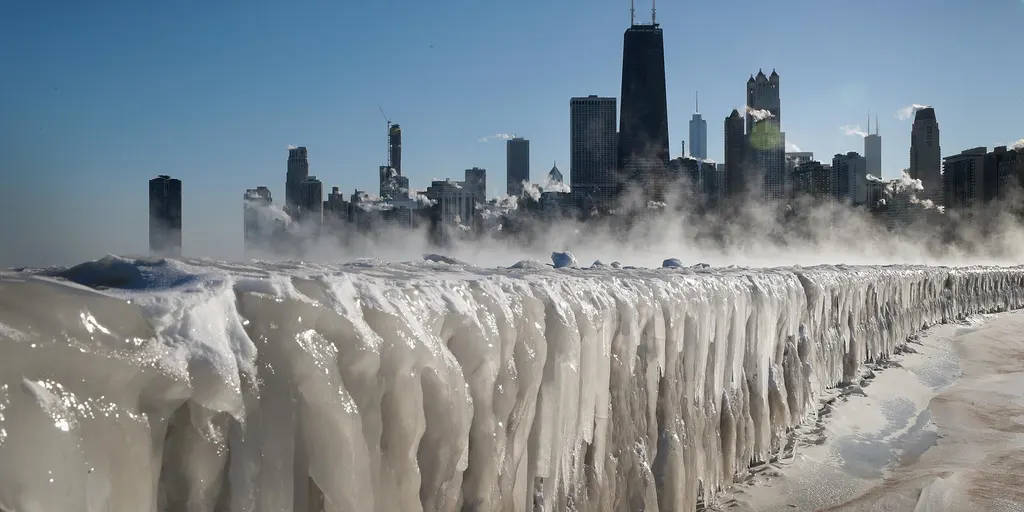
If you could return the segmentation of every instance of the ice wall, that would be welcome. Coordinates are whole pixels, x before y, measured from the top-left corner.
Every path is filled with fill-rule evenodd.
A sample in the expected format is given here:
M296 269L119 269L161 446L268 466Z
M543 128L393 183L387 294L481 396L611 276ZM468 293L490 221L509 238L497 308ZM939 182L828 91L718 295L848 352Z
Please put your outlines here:
M496 271L441 263L385 265L369 262L337 267L129 261L109 258L63 271L0 273L0 511L100 511L693 510L699 492L715 492L755 461L766 460L779 450L787 429L807 417L820 390L853 377L860 362L882 357L925 326L974 314L1024 307L1024 268L824 267L797 269L513 269Z

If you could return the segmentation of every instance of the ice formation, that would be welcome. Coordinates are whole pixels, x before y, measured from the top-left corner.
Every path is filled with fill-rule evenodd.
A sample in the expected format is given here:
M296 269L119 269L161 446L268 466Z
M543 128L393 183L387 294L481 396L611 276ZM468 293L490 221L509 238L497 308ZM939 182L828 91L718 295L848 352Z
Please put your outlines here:
M910 334L930 324L1024 306L1024 268L844 267L780 268L553 269L549 266L492 270L430 262L385 265L371 261L332 267L295 264L135 261L110 257L67 270L0 272L0 511L137 511L693 510L700 493L720 490L751 464L778 453L787 429L807 417L818 391L854 377L859 363L887 355Z

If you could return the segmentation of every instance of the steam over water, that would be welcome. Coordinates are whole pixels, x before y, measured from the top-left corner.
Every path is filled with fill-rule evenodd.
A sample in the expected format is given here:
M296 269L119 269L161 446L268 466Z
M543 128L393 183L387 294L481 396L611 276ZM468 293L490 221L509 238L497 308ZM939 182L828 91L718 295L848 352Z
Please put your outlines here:
M924 326L1024 306L1024 268L834 267L759 269L554 269L537 263L493 270L443 262L392 264L365 262L339 266L126 260L112 257L65 270L0 272L0 510L30 511L513 510L693 510L700 495L729 486L752 462L769 460L785 446L787 429L805 420L823 389L857 377L860 363L883 358Z

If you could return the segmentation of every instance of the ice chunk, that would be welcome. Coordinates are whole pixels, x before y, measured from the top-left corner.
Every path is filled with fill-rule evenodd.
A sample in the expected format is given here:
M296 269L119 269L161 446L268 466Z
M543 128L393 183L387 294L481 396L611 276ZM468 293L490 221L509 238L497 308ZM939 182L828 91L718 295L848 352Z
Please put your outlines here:
M551 256L553 264L555 268L576 267L577 265L577 261L574 255L570 252L566 251L567 252L553 252Z

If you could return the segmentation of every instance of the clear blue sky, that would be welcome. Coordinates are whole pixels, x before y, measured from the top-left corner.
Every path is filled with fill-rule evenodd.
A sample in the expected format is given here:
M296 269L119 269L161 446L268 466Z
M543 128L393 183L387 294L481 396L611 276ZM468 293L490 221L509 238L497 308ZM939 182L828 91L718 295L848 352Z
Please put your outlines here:
M241 195L246 188L265 184L282 200L288 144L309 146L311 169L330 188L376 190L376 167L386 161L385 125L377 103L404 129L404 169L415 187L424 188L432 178L459 177L466 167L487 167L492 195L504 181L504 141L479 142L480 137L511 132L531 139L532 178L539 179L555 159L568 177L568 99L575 95L618 95L622 34L628 23L627 0L417 1L402 0L298 2L100 1L4 2L0 9L0 167L0 266L147 252L147 179L168 173L184 180L184 240L187 253L206 247L214 257L226 247L241 247ZM722 159L722 120L743 103L745 79L760 68L779 70L782 82L782 122L788 141L826 161L835 153L862 149L861 139L843 134L842 125L865 125L868 110L879 113L885 174L892 177L908 164L909 122L896 119L898 109L916 102L936 107L945 155L973 146L1004 144L1024 137L1020 27L1024 18L1022 0L777 0L661 1L657 17L665 30L672 151L676 157L699 89L702 112L709 123L709 157ZM640 2L638 19L649 18L649 4Z

